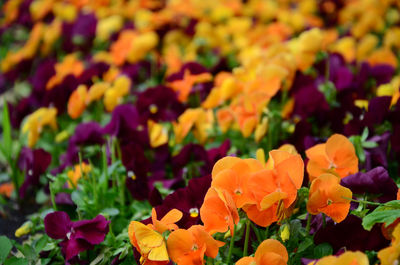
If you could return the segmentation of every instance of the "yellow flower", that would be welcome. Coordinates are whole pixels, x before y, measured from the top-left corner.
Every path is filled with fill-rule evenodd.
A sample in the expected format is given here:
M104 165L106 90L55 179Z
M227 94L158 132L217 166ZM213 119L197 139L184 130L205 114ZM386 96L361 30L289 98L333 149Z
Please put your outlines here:
M68 132L68 131L65 130L61 132L56 135L55 141L58 143L65 141L70 136Z
M267 132L268 130L268 119L267 117L263 117L261 123L258 124L255 130L255 140L257 143L260 142Z
M162 125L151 120L148 120L148 130L150 141L150 143L151 147L155 148L165 144L168 142L168 133L165 127L162 126Z
M54 0L35 0L29 7L31 16L32 16L33 21L40 20L46 16L52 9Z
M41 47L41 52L45 55L46 55L50 52L52 47L55 42L60 36L62 28L62 22L58 19L54 19L53 22L45 27L43 37L43 44Z
M346 252L339 256L332 256L334 255L324 257L316 261L313 261L307 265L369 265L369 261L367 256L363 253L359 251L354 252L350 251L346 251ZM381 264L384 265L386 264Z
M53 129L57 128L56 118L57 112L57 108L48 108L42 107L28 116L26 121L22 128L22 133L28 133L28 146L33 147L36 143L42 130L44 126L49 125Z
M20 237L30 233L31 229L32 229L33 225L31 221L28 221L26 222L20 227L15 231L15 237L19 238Z
M282 225L284 226L282 230L281 231L280 236L283 242L285 242L289 239L290 235L290 229L289 225Z
M134 42L127 56L127 60L131 63L135 63L144 58L148 52L154 48L158 43L158 35L154 32L147 32L137 36L134 40Z
M333 52L337 52L341 54L342 54L346 61L346 62L350 63L355 59L355 55L356 51L355 52L356 44L355 39L352 37L343 37L333 44L330 49Z
M400 76L397 76L393 78L390 83L380 85L377 90L377 96L391 96L392 98L391 102L391 106L395 105L400 97L400 93L399 89L400 85Z
M89 88L89 89L86 100L86 104L89 104L94 101L100 100L100 99L104 94L107 89L109 89L110 85L109 83L103 82L99 82L94 84Z
M106 110L110 112L111 111L118 105L122 102L122 98L129 93L131 85L131 81L127 76L123 75L120 75L114 82L112 86L105 91L104 98L104 104L106 108Z
M383 249L378 252L378 257L381 261L381 265L391 265L396 264L400 256L400 225L397 225L393 231L392 236L392 241L391 246L388 247Z
M96 38L102 41L107 41L112 33L113 33L121 29L123 25L123 19L122 17L117 15L112 15L114 16L107 17L98 21L97 27L96 30Z
M197 139L202 143L204 143L208 135L207 131L211 129L213 121L213 115L212 110L205 110L201 108L194 109L187 109L178 119L178 123L174 122L173 125L175 136L176 143L181 143L182 141L194 126L194 134Z
M73 22L77 16L78 9L77 11L77 9L74 5L66 3L55 3L53 7L53 12L55 16L63 21L69 22Z

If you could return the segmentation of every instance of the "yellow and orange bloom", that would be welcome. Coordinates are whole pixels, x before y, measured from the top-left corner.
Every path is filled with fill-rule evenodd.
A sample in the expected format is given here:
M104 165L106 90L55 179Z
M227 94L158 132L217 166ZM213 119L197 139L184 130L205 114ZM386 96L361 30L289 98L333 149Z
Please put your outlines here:
M28 146L33 147L36 143L39 138L40 134L45 126L49 125L53 130L57 129L57 124L56 120L57 110L56 108L46 108L42 107L29 115L25 123L22 128L22 133L28 133Z
M153 223L146 226L140 222L134 221L131 222L128 228L128 233L131 244L134 246L141 255L141 259L140 260L141 264L150 265L161 265L169 263L169 257L165 240L162 234L163 232L169 230L171 231L179 228L174 224L181 219L183 213L178 210L174 209L167 213L161 220L157 220L157 216L154 208L152 211L152 219Z
M169 236L167 241L168 251L170 257L175 263L179 265L204 264L204 255L212 258L216 258L220 247L224 245L225 243L215 240L201 225L195 225L186 230L182 229L174 230Z
M210 130L212 126L213 122L213 114L211 110L205 110L201 108L197 108L195 109L188 109L178 118L178 122L173 122L173 128L175 136L176 143L181 143L186 136L189 132L193 128L194 135L199 142L203 143L207 140L208 134L208 130Z
M288 261L288 253L284 245L281 244L278 240L272 239L267 239L262 242L258 247L255 253L254 257L244 257L237 261L234 265L286 265Z
M155 148L163 145L167 143L168 141L168 132L166 128L162 125L151 120L148 120L148 130L150 143L151 147Z
M307 166L307 171L311 181L323 173L330 173L335 174L342 178L358 172L358 161L353 144L344 136L339 134L334 134L323 144L318 144L306 150L306 154L309 159Z
M79 180L82 176L87 174L91 171L91 167L90 165L85 163L86 162L83 162L80 164L75 165L73 170L69 170L67 173L67 175L69 179L68 184L69 188L76 188Z
M4 195L5 197L10 198L12 194L12 193L14 190L14 186L11 182L8 182L0 184L0 195Z
M359 251L346 251L346 252L340 255L341 256L336 256L332 255L324 257L318 260L317 260L307 264L310 265L369 265L369 261L367 256L363 253ZM384 265L383 262L382 265ZM392 264L394 263L389 263Z
M382 265L392 265L397 263L400 256L400 225L397 225L394 229L392 235L392 239L391 246L388 247L383 249L378 252L378 257L381 262Z
M203 83L211 80L212 79L212 75L210 73L192 74L187 70L185 72L182 80L177 80L169 83L169 85L172 89L178 93L178 99L182 102L186 102L193 86L198 83Z
M307 203L307 211L311 214L316 215L320 213L323 213L332 218L334 221L338 223L344 220L347 216L349 212L350 206L350 199L352 198L352 194L351 190L340 185L340 178L332 174L322 174L311 183L309 194L309 199Z

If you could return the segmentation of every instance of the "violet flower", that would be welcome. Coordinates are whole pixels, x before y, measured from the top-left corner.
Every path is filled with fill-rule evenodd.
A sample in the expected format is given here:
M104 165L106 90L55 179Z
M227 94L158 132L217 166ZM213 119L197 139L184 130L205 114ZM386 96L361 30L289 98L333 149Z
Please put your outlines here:
M362 194L367 193L380 195L379 200L381 202L385 202L397 199L396 198L398 189L396 184L393 179L390 178L388 173L386 169L382 167L377 167L365 173L359 172L355 174L347 176L341 180L341 185L348 188L352 190L352 192L358 194Z
M76 257L81 252L91 249L96 245L104 241L105 237L109 230L109 223L103 215L99 215L90 220L82 220L74 222L71 221L67 213L61 211L57 211L46 215L44 219L45 230L48 236L54 239L64 239L60 244L62 252L67 262Z
M362 226L362 219L353 215L349 215L344 221L335 224L331 219L327 220L325 228L320 228L315 234L314 240L315 244L328 243L332 246L334 254L343 247L344 247L348 250L354 251L379 250L387 246L389 242L382 234L380 227L380 224L376 224L371 231L364 230Z
M177 98L176 94L173 90L168 87L164 86L157 86L155 87L146 89L145 91L138 94L138 97L136 105L141 118L146 120L151 119L157 122L162 121L169 121L176 120L183 112L185 108L181 102Z
M21 198L24 198L29 187L38 185L40 176L45 172L50 164L52 159L51 154L42 149L32 149L24 147L21 152L19 157L18 164L19 169L25 172L25 179L22 185L19 190L19 195L20 193Z

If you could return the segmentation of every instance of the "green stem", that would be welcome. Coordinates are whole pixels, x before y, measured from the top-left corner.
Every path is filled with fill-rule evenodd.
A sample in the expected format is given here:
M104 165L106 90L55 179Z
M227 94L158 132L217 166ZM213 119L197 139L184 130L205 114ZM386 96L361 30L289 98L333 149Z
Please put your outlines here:
M307 222L306 229L308 235L310 232L310 228L311 224L312 216L311 214L308 214Z
M251 226L256 235L258 242L260 243L262 242L261 237L258 230L253 223L250 223Z
M377 203L363 200L362 201L353 199L352 198L342 197L343 198L353 202L355 202L363 204L367 204L376 206L380 206L382 205L381 203Z
M108 179L109 181L108 170L107 158L106 151L106 145L104 145L102 149L102 161L103 171L105 178L103 184L103 192L106 193L108 188Z
M323 212L322 214L323 220L323 228L327 227L326 226L326 216Z
M248 255L248 247L250 232L250 221L248 218L246 221L246 229L245 240L243 254L244 257Z
M235 225L233 230L232 233L229 249L228 253L227 262L228 265L231 264L231 259L234 243L235 229L236 231L236 225Z
M52 183L51 182L49 186L50 192L50 196L53 207L56 212L57 210L57 206L55 202L55 194L54 192Z

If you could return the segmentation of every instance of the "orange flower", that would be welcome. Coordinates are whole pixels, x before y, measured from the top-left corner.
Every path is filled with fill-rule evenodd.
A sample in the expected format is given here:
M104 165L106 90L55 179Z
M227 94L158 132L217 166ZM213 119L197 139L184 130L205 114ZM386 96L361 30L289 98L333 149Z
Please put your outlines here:
M369 261L367 256L363 253L359 251L354 252L350 251L346 251L346 252L339 256L332 256L334 255L324 257L316 261L314 261L308 264L309 265L369 265ZM382 265L386 265L384 264L382 263Z
M288 210L297 198L297 191L302 185L304 174L304 165L300 155L280 150L274 150L269 153L270 159L268 164L269 168L264 169L252 174L248 182L248 189L250 190L255 202L253 205L248 205L243 208L246 212L249 218L257 224L261 226L265 227L276 221L284 219L288 213Z
M46 85L46 90L50 90L55 86L61 83L65 77L71 74L75 76L76 77L80 76L81 74L84 70L84 66L82 62L77 59L75 54L72 54L65 56L62 62L55 65L56 74L49 79Z
M14 189L14 185L11 183L4 183L0 184L0 195L4 195L5 197L10 198L12 193Z
M392 239L391 246L388 247L383 249L378 252L378 257L380 260L382 265L389 265L396 264L400 256L400 225L397 225L392 234Z
M184 74L184 76L182 80L177 80L170 83L171 88L175 91L178 92L178 99L182 102L186 102L189 95L194 84L199 83L210 81L212 77L210 73L192 74L187 70L186 70Z
M198 225L194 225L187 230L181 229L174 231L169 235L167 243L169 256L173 261L179 265L189 265L196 264L200 265L204 264L204 255L214 258L217 256L220 247L221 247L225 244L223 242L213 239L211 235L207 233L203 226Z
M71 95L68 102L68 112L69 116L73 119L79 118L83 112L86 108L86 99L88 95L88 93L86 85L79 85L78 87Z
M358 161L353 144L344 136L339 134L334 134L329 138L325 144L319 144L309 148L306 152L307 157L310 159L307 165L307 170L311 182L318 176L324 173L329 173L336 174L342 178L354 173L358 172Z
M286 265L288 261L288 253L284 245L281 244L278 240L272 239L267 239L262 242L258 247L255 253L254 257L244 257L237 261L235 265Z
M176 209L171 210L160 220L157 219L157 214L155 209L153 207L152 212L152 217L151 215L152 221L152 225L153 229L161 234L168 230L172 231L178 229L178 227L175 223L179 221L182 217L183 216L182 212Z
M203 204L200 209L200 213L201 219L204 224L205 230L211 234L218 232L222 232L223 233L230 229L232 235L233 235L234 225L239 222L239 217L237 209L232 197L227 191L223 190L218 190L212 187L211 186L205 196Z
M351 190L340 185L340 178L334 175L330 174L322 174L312 182L309 193L309 199L307 205L307 211L311 214L315 215L321 213L323 213L332 218L335 222L339 223L345 219L349 211L350 207L350 202L349 198L352 198L352 194Z
M228 156L217 161L213 168L212 175L212 181L211 186L222 190L226 190L232 197L234 201L237 208L240 208L247 204L251 204L255 203L250 194L248 187L248 182L251 173L258 171L263 169L263 165L254 159L242 159L235 157L230 157Z
M78 180L82 177L82 170L84 175L90 172L91 171L91 167L90 165L85 163L86 162L82 162L82 164L78 164L74 166L74 170L69 170L67 173L67 175L69 179L68 185L70 188L77 187Z
M141 255L140 263L144 265L161 265L169 263L169 259L165 240L162 233L168 230L172 231L178 228L175 224L182 218L182 212L176 209L174 209L167 213L161 220L157 220L157 215L154 208L152 211L152 220L153 224L145 225L140 222L134 221L131 222L128 228L128 233L131 244L134 246Z

